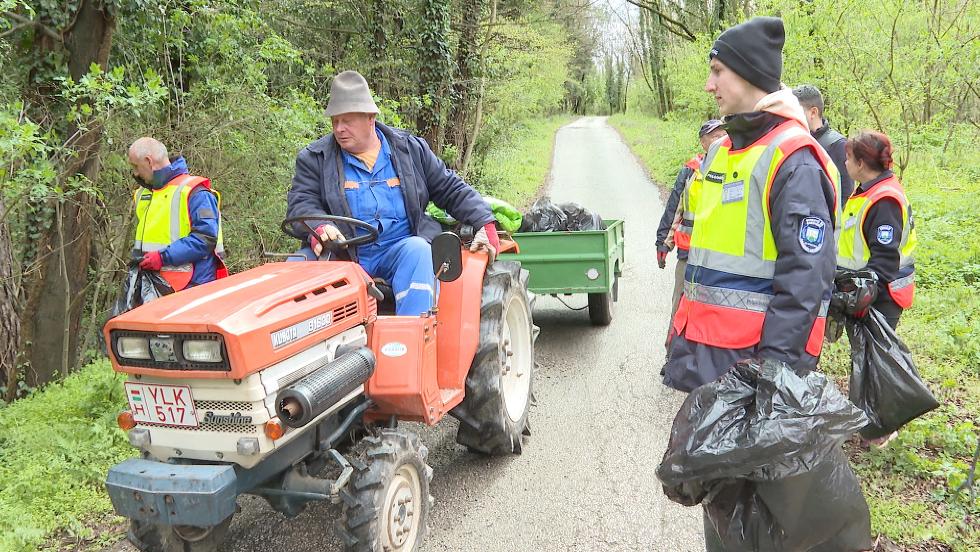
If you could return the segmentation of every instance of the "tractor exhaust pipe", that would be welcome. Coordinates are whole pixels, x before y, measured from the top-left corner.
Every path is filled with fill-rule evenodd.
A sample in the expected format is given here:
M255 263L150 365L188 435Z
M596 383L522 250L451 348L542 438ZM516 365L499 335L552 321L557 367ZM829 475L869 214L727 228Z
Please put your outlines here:
M307 424L366 381L373 373L375 366L375 356L369 348L360 347L342 355L288 387L281 390L276 397L276 408L280 419L289 427L298 428Z

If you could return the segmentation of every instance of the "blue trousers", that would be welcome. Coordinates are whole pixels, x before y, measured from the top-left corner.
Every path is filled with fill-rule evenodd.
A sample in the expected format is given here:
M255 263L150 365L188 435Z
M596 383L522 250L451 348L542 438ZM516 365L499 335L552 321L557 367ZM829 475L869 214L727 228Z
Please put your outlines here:
M432 266L430 243L418 236L410 236L396 242L382 245L376 243L359 247L357 251L359 263L371 277L382 278L390 283L395 296L396 314L402 316L417 316L431 309L434 301L435 279ZM311 248L308 246L301 249L291 260L301 260L300 255L309 260L317 260Z

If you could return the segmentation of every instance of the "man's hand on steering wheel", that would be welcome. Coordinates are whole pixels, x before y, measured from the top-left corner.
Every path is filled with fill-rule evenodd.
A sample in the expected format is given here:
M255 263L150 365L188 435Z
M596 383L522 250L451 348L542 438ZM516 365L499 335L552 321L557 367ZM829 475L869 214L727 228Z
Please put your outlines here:
M314 254L319 257L323 249L322 243L328 242L345 241L346 239L342 232L334 225L329 223L320 225L316 229L316 233L320 238L319 240L315 237L311 235L309 241Z
M282 231L286 234L304 241L308 240L314 253L319 257L325 247L332 249L346 249L360 246L375 242L379 234L378 229L372 224L353 218L333 215L317 214L307 215L287 218L281 224ZM365 232L349 239L338 229L338 225L346 225Z

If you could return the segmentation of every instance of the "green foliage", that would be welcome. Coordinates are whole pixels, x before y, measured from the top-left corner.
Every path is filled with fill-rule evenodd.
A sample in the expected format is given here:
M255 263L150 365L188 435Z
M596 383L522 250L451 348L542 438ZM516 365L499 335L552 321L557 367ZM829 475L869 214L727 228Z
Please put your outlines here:
M980 191L977 181L959 178L975 164L977 152L968 145L935 143L925 147L907 169L904 181L915 214L919 243L915 253L917 287L914 307L904 313L898 332L911 350L918 369L943 406L907 425L887 448L858 451L851 455L870 506L874 531L905 545L916 545L930 540L945 543L959 550L980 550L980 529L969 521L980 515L980 497L971 504L966 493L956 491L966 478L979 433L975 416L980 410L980 286L972 268L977 264L980 236L968 229L980 227L980 213L970 207ZM615 116L610 119L657 182L671 183L684 161L697 151L696 132L702 120L667 119L632 114ZM820 367L844 386L851 370L847 337L824 349Z
M488 54L490 72L485 101L486 123L477 145L477 152L482 155L495 150L497 142L506 141L515 128L520 133L520 128L528 119L555 114L560 108L565 94L565 83L569 75L568 65L573 52L560 25L547 21L502 23L497 31L498 35Z
M506 142L498 142L490 149L477 166L472 180L481 193L501 199L521 209L531 202L543 184L550 168L556 130L569 122L569 116L560 115L527 120L512 129Z
M653 180L669 185L673 183L684 162L701 148L696 133L701 124L679 119L670 119L663 121L651 116L634 113L613 115L608 122L621 133L627 143L649 172Z
M110 515L111 505L103 487L105 475L111 465L136 455L115 423L115 415L126 405L120 376L114 373L105 359L91 365L64 380L0 410L0 550L35 550L53 530L60 529L72 540L90 540L98 536L86 523Z

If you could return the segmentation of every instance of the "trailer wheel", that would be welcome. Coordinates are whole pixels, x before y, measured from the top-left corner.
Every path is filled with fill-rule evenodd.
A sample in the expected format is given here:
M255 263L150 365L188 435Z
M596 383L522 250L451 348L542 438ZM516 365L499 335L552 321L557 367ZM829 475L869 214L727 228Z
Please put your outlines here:
M414 433L396 429L382 429L378 435L365 437L358 446L363 452L351 462L355 471L346 489L340 493L344 506L339 530L349 552L413 552L420 547L426 529L432 498L429 494L429 483L432 477L432 468L426 464L427 450Z
M127 537L136 548L143 552L214 552L225 538L232 518L229 517L217 525L209 527L179 526L160 525L131 520Z
M588 294L588 300L589 316L593 325L600 326L606 326L611 323L613 316L613 304L618 295L618 278L614 278L611 292L603 293L592 293Z
M488 267L485 275L481 302L480 341L467 377L464 401L450 412L460 421L456 440L470 450L490 454L519 454L522 450L522 436L529 435L528 418L533 389L534 358L533 353L534 330L527 290L528 271L522 269L519 262L511 261L498 261Z

